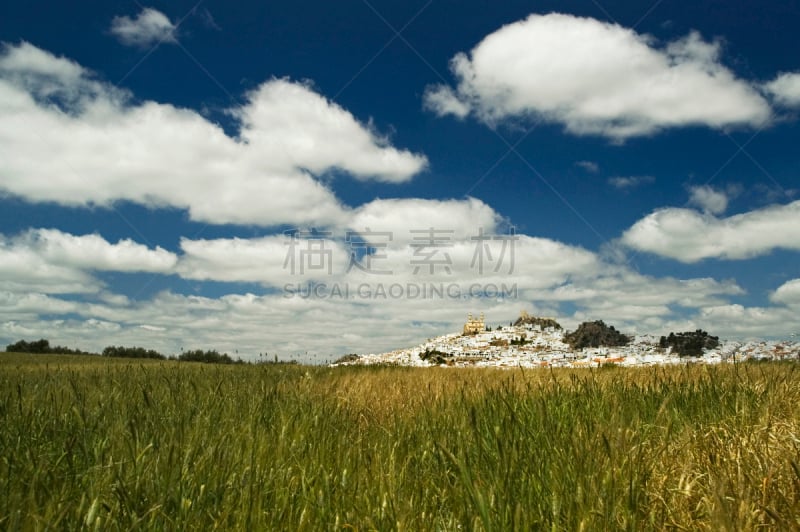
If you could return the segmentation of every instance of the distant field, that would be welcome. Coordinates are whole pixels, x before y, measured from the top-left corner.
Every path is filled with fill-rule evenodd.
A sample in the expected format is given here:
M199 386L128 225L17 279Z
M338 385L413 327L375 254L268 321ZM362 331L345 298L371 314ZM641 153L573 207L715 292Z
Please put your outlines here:
M148 365L157 364L168 364L172 361L149 359L132 359L105 357L94 355L68 355L48 354L0 353L0 368L7 370L11 368L42 371L42 365L47 366L53 365L53 369L99 367L106 367L110 365L133 365L144 364ZM43 369L51 369L47 367Z
M587 370L496 370L366 367L327 368L284 365L243 366L0 353L0 529L207 529L340 530L344 529L463 530L710 530L800 530L800 372L796 363L780 363Z

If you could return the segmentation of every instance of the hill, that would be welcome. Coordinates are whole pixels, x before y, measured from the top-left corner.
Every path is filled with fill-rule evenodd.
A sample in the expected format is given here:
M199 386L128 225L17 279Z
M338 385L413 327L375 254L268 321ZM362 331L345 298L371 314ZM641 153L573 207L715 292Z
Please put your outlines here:
M502 327L472 335L453 333L430 339L417 346L376 354L351 355L332 365L378 365L474 367L521 367L525 368L558 367L584 368L617 365L629 367L655 365L684 364L688 361L711 364L749 360L781 360L800 359L800 343L785 341L722 341L704 332L702 345L698 350L696 333L686 336L681 333L661 338L647 335L629 336L602 321L584 322L574 332L566 333L555 320L522 315L513 326ZM677 339L675 345L670 344L670 337Z

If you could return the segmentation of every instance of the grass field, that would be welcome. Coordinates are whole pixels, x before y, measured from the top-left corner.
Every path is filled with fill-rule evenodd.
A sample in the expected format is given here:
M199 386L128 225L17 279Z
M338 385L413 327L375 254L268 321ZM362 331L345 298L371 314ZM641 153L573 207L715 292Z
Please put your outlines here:
M326 368L285 365L229 366L0 353L0 530L59 529L428 530L712 530L800 530L800 371L795 363L556 371L424 369L373 367Z

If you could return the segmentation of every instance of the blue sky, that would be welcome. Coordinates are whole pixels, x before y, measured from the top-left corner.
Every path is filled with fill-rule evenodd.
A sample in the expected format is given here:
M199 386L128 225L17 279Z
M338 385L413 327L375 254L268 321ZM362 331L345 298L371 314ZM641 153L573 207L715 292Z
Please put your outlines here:
M402 2L221 3L185 2L6 3L0 11L0 343L43 337L73 347L98 350L107 345L141 345L172 353L191 348L217 348L252 358L264 352L313 361L348 352L373 352L404 346L456 329L468 312L485 312L489 323L509 322L521 310L555 317L571 328L588 319L603 319L629 333L659 333L700 328L728 338L787 338L800 330L796 317L800 299L800 160L796 157L800 100L800 38L795 30L800 7L791 3L703 2Z

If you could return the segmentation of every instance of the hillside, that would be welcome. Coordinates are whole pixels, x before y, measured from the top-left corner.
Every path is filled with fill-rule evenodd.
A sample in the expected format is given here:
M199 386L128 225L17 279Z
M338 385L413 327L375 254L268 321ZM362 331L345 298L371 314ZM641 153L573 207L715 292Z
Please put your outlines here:
M438 366L467 367L596 367L608 364L632 367L697 362L710 364L751 360L779 360L800 358L800 343L784 341L717 341L705 343L706 348L687 356L681 351L683 344L677 349L664 344L665 340L649 335L629 337L600 322L588 322L573 333L566 332L555 321L527 316L518 320L518 324L467 336L455 333L433 338L417 346L400 349L385 353L353 356L334 365L361 365L388 364L425 367ZM672 338L687 338L686 333L680 333Z

